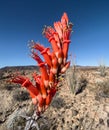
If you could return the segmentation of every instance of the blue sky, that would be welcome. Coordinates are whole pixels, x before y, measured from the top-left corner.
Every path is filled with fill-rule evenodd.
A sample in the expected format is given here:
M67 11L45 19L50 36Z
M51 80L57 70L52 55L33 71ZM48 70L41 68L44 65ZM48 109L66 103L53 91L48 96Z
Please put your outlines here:
M69 54L76 55L76 64L83 65L99 65L102 60L106 65L108 65L109 67L109 0L44 0L0 0L0 68L3 67L7 66L28 65L34 65L37 63L29 56L30 52L28 46L28 42L29 40L33 40L37 41L46 46L50 45L47 40L47 39L42 36L42 30L44 26L45 25L49 25L53 26L53 22L60 20L61 16L62 16L63 12L67 12L68 15L71 22L74 24L73 31L71 39L72 41L70 45Z

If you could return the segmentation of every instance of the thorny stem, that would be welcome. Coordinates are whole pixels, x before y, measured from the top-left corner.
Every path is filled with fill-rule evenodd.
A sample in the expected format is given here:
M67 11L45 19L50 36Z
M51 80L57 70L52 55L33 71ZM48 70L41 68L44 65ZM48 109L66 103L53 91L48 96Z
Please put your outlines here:
M39 118L40 118L42 117L35 112L37 111L34 111L34 113L31 117L23 115L19 115L22 117L26 119L26 124L24 130L30 130L34 127L36 127L37 130L40 130L39 126L37 122Z

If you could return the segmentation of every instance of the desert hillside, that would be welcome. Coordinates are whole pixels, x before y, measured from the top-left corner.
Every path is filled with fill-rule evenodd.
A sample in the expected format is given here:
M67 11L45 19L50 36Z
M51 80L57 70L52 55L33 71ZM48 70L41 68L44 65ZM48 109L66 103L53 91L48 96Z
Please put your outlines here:
M84 67L78 66L76 67L70 67L66 73L66 74L62 76L61 81L59 85L59 90L55 96L50 106L45 112L39 120L38 124L39 124L41 128L39 129L44 130L109 130L109 68L97 67ZM5 67L0 69L0 124L0 130L23 130L25 126L26 120L19 115L21 115L32 116L33 112L33 106L31 100L27 91L19 85L8 82L10 77L13 73L19 73L23 75L27 75L32 81L31 76L34 71L39 72L39 71L38 67L32 66L24 66L18 67L20 66L16 67Z

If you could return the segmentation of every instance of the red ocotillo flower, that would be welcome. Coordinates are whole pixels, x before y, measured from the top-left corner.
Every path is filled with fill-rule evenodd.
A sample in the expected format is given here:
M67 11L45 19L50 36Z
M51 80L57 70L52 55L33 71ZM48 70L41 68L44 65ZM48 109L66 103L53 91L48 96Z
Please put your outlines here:
M40 63L39 65L42 76L42 81L43 79L44 84L46 87L47 88L49 84L48 85L49 80L48 82L49 79L47 71L44 63ZM45 70L46 70L46 71L45 72Z
M48 108L49 104L51 103L52 99L54 96L56 92L57 91L55 87L52 87L49 92L47 97L46 98L46 99L45 103L46 101L45 105L46 104L45 108Z
M34 72L32 75L33 78L35 82L35 88L36 86L39 91L40 92L41 92L40 87L40 83L41 75L37 74Z
M44 34L45 36L51 44L52 48L52 52L50 49L51 48L46 48L42 45L38 43L32 42L31 48L33 49L31 57L36 60L40 69L41 74L33 73L33 77L35 82L34 86L33 84L28 78L24 76L18 75L12 78L12 82L21 84L24 87L28 90L32 99L33 104L36 106L37 106L37 113L39 113L44 112L51 102L57 90L59 89L57 84L59 83L59 78L58 80L60 74L65 73L65 72L70 65L70 61L67 62L67 58L70 40L70 37L72 29L72 25L69 21L68 17L66 13L64 13L60 21L54 23L54 28L53 28L49 26L44 28ZM36 52L39 51L40 53L43 57L45 61L44 62Z
M59 36L60 40L62 40L62 38L63 30L62 25L60 21L56 22L54 22L54 27Z
M40 75L35 72L32 74L32 75L34 79L36 84L40 84L41 75Z
M30 96L32 99L32 103L35 105L39 104L38 103L38 102L36 98L38 96L36 96L31 92L29 92Z
M39 68L40 66L41 75L42 73L42 78L44 82L44 84L47 88L48 86L48 76L47 69L45 65L45 64L38 55L39 54L37 54L33 52L32 53L32 58L35 59L38 63Z
M63 36L63 49L62 47L63 51L64 60L63 58L64 63L64 65L67 59L68 52L69 46L70 41L71 42L69 39L69 35L68 37L69 33L69 30L65 30L67 31L64 31Z
M48 27L47 26L49 33L50 31L51 37L52 35L55 40L56 44L59 50L61 47L61 39L60 39L58 31L55 31L52 27ZM50 42L50 41L49 40L49 42Z
M52 48L56 55L57 55L57 53L59 49L56 41L54 37L54 33L56 33L54 29L51 27L47 27L44 29L44 33L43 33L48 40L51 44Z
M70 41L71 43L70 38L70 37L72 29L73 24L69 23L69 21L68 17L66 13L64 13L61 19L61 23L63 27L63 36L62 34L63 41L63 45L62 47L64 58L63 60L65 65L66 62L68 53L69 45Z
M44 59L49 66L51 67L52 65L51 58L49 54L48 55L48 50L49 52L50 48L46 48L40 44L36 43L35 42L33 46L32 44L32 48L33 48L40 51L41 55L43 55Z
M50 71L49 78L49 86L52 87L54 85L55 81L55 73L54 75L52 71Z
M62 45L61 40L58 33L54 33L54 35L53 35L56 42L59 49L62 49Z
M45 100L41 95L37 97L38 103L37 108L39 109L37 111L40 113L44 111L43 109L45 106L44 105L45 103L44 102Z
M52 73L55 74L57 73L58 69L58 60L54 52L51 54L52 60L52 65L53 65L51 69Z
M64 58L63 61L64 65L66 63L68 50L70 41L70 37L72 29L72 25L73 24L69 23L69 21L68 17L66 13L64 13L61 19L61 22L56 22L54 23L54 27L59 36L60 40L60 44L62 48Z
M68 63L67 61L63 67L62 66L61 73L65 73L67 69L68 69L70 65L70 60Z
M66 13L64 13L61 19L61 22L63 30L66 30L67 29L68 21L69 21L68 17Z
M63 53L62 49L59 49L57 59L58 59L58 63L61 64L63 60Z
M32 93L36 96L39 94L39 91L36 86L35 88L34 85L30 82L28 78L20 75L16 76L11 79L11 82L17 83L22 85L23 87L27 88L28 91Z
M46 110L51 102L52 98L51 94L48 94L46 98L45 104L46 104L45 108Z
M47 91L45 85L44 87L43 79L41 79L40 82L40 87L41 93L43 98L45 99L47 95Z
M40 91L41 94L43 98L46 98L47 94L46 87L45 88L44 83L41 75L37 75L36 73L33 73L33 76L36 82L36 85Z

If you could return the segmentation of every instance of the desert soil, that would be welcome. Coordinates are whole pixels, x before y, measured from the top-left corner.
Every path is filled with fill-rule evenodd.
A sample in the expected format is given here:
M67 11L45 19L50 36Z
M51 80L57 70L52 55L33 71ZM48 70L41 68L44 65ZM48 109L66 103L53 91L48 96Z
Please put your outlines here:
M106 68L106 75L101 77L100 72L98 67L77 67L75 71L72 67L67 71L67 72L62 80L62 83L60 84L60 88L56 95L55 96L49 108L42 114L42 118L38 120L38 124L41 126L40 130L109 130L109 68ZM19 85L9 83L8 81L9 79L9 75L18 71L23 75L25 74L26 75L31 78L31 74L35 71L39 72L38 71L38 68L33 66L28 66L30 67L9 67L1 68L0 71L0 130L22 130L24 129L26 120L19 115L21 115L32 116L34 108L28 94L26 90ZM72 75L74 71L75 75Z

